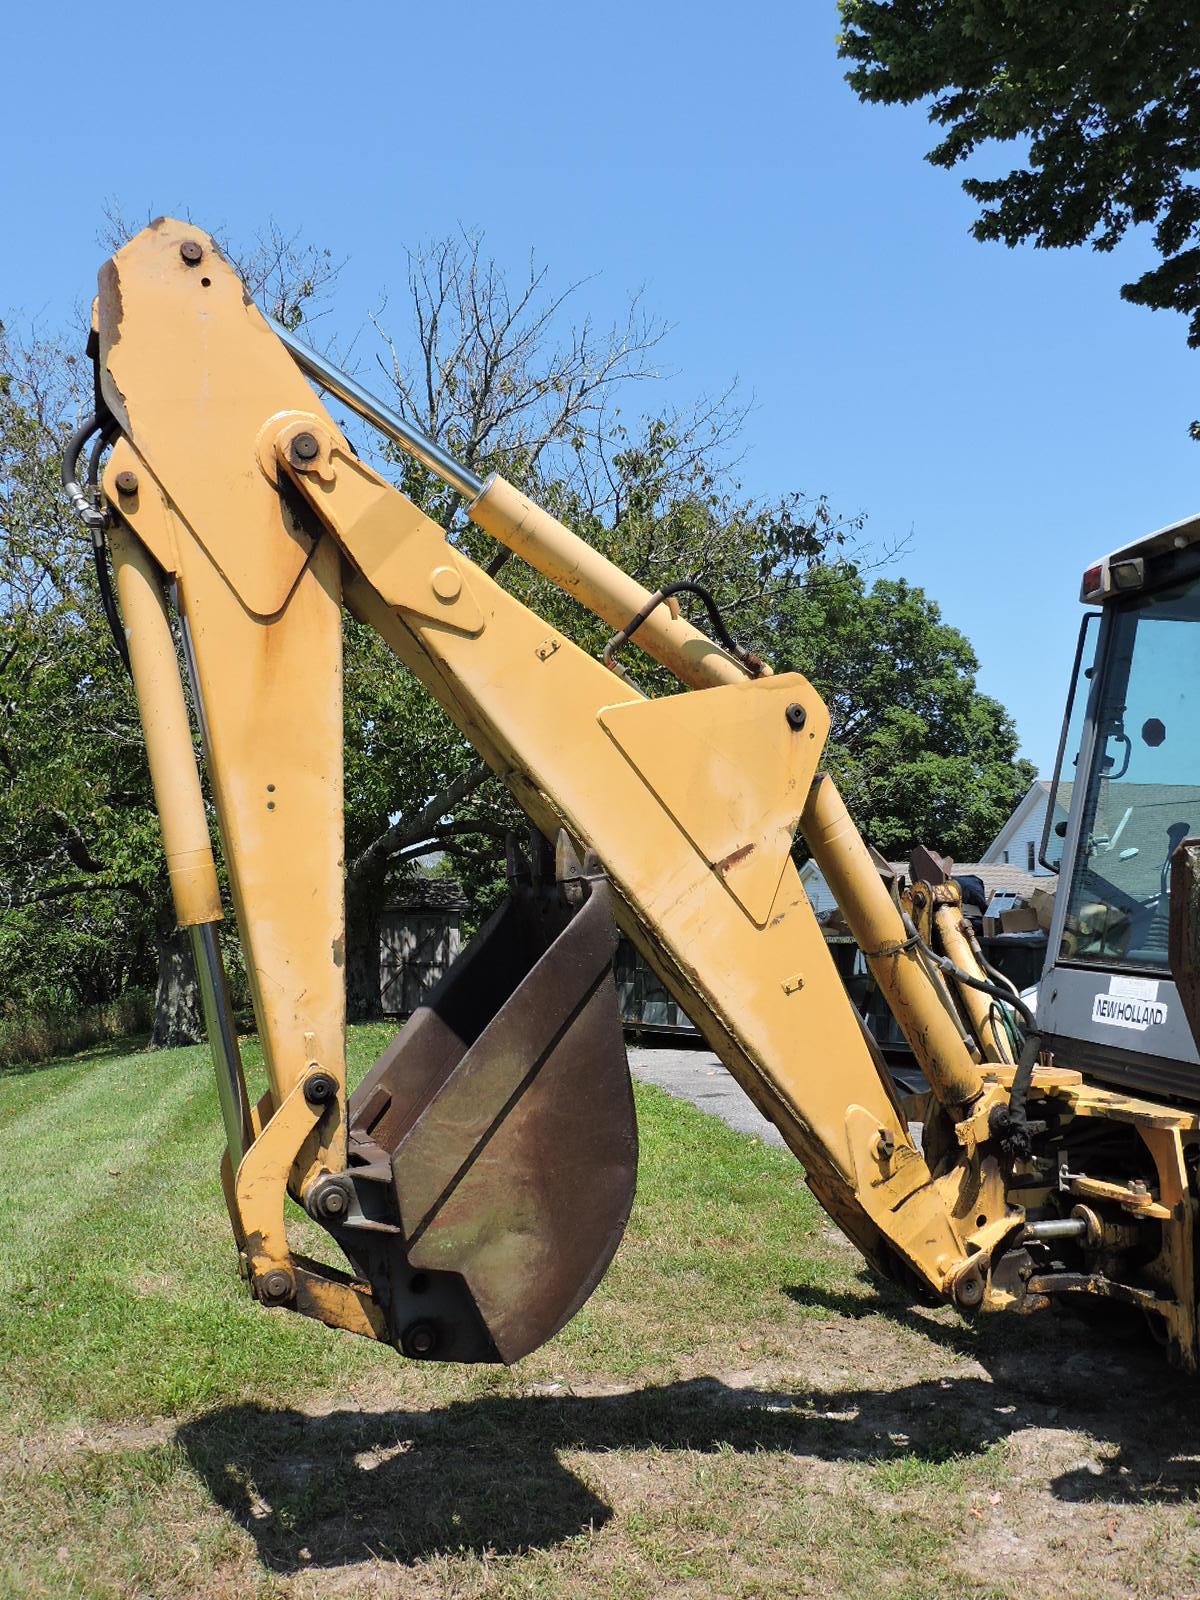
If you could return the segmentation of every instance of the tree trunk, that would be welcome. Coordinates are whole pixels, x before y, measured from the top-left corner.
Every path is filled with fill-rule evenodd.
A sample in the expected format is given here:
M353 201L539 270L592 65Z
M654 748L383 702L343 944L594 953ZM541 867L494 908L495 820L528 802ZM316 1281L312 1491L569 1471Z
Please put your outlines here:
M151 1043L154 1048L168 1048L201 1042L205 1037L198 985L187 932L173 927L156 929L155 937L158 969Z
M382 913L386 898L385 873L367 868L349 877L346 884L346 1001L348 1021L358 1022L382 1018L380 945Z

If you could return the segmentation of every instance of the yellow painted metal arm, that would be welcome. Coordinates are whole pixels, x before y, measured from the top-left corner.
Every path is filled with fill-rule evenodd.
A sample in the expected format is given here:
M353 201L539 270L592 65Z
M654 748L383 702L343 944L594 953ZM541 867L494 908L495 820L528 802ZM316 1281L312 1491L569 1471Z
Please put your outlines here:
M117 589L125 622L131 669L138 698L157 810L162 821L164 851L178 923L181 928L222 920L222 912L216 870L193 748L191 726L177 668L175 648L164 602L162 581L146 548L124 527L115 528L110 539ZM113 471L121 471L119 458Z
M300 1197L346 1165L343 1029L341 605L372 626L441 703L547 838L560 829L603 861L622 925L756 1104L779 1126L823 1205L872 1260L945 1293L980 1284L988 1250L1020 1222L1006 1207L998 1177L970 1159L931 1172L862 1034L791 860L796 827L803 827L944 1105L960 1116L981 1099L980 1072L904 940L899 918L828 780L816 782L829 720L819 695L796 673L750 678L737 661L663 606L651 614L636 639L694 691L647 701L448 545L443 532L354 453L208 238L182 223L160 222L127 245L101 274L101 385L124 433L122 465L138 477L138 494L121 497L111 465L104 485L123 522L174 579L193 654L211 781L276 1111L300 1142L289 1162L276 1149L284 1124L268 1121L254 1149L276 1128L262 1183L233 1182L255 1281L295 1272L277 1240L282 1173ZM625 626L650 597L644 589L508 485L493 479L470 508L473 518L615 627ZM296 1094L327 1078L334 1092L309 1116ZM175 804L163 786L164 825Z

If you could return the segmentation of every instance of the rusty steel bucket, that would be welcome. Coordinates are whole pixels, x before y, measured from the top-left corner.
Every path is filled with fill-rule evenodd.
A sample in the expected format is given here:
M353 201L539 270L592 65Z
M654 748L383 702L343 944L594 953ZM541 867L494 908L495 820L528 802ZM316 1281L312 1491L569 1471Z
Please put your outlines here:
M636 1120L612 966L617 939L607 882L596 864L583 869L575 865L558 881L529 873L474 939L350 1098L349 1142L352 1203L341 1220L324 1222L385 1307L393 1340L411 1356L452 1361L518 1360L552 1337L585 1302L607 1269L623 1234L634 1196L637 1156Z

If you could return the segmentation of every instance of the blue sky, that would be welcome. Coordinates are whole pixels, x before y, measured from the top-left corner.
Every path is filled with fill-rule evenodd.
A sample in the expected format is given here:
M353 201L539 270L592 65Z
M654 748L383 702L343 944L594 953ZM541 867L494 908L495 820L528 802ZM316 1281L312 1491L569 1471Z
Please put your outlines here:
M720 390L734 376L754 402L740 476L752 493L825 492L840 511L865 511L875 540L913 536L897 571L924 585L978 649L982 684L1015 712L1025 753L1049 770L1078 622L1078 576L1097 553L1200 508L1194 485L1200 453L1185 431L1200 407L1183 319L1124 306L1117 288L1149 256L1136 241L1114 256L1005 250L967 237L972 210L953 178L921 160L932 139L922 112L861 107L842 81L832 4L610 3L601 8L524 3L446 8L369 4L336 8L297 1L288 7L124 5L97 27L94 7L20 7L7 16L4 142L0 315L60 326L92 291L105 200L132 214L186 211L201 224L245 237L269 217L349 257L338 290L340 331L352 332L404 272L404 245L461 225L485 229L490 250L519 269L532 246L560 281L591 275L586 304L602 319L637 289L674 326L665 354L674 399Z

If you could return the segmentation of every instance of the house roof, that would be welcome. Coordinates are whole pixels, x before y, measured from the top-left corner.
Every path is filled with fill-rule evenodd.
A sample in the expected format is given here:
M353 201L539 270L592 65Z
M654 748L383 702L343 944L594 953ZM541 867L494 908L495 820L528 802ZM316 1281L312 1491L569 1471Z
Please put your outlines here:
M956 862L951 863L950 873L953 878L972 876L981 879L988 898L998 892L1014 892L1027 899L1035 888L1050 888L1056 881L1056 875L1037 875L1013 864L1000 862ZM896 866L906 879L911 879L907 862Z
M398 886L385 908L385 914L439 911L461 911L468 905L466 894L455 880L443 878L419 878Z
M982 879L988 898L998 892L1015 892L1024 899L1028 899L1034 890L1053 888L1057 881L1057 875L1031 873L1015 865L1007 863L956 863L952 866L952 876L957 877L972 875Z
M973 863L953 862L951 869L952 877L973 876L981 878L988 899L997 892L1013 892L1027 900L1035 889L1052 889L1057 881L1056 875L1036 875L1012 864L995 862ZM908 860L902 861L889 861L888 865L895 875L911 881ZM802 882L806 875L811 876L809 868L816 869L816 862L810 860L802 870Z

